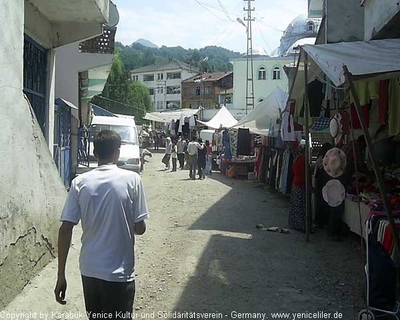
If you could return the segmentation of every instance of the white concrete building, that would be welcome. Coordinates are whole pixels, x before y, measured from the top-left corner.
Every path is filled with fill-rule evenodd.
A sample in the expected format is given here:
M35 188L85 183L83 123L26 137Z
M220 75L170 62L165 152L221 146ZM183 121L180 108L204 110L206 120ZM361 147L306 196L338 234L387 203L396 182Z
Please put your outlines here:
M182 105L182 97L181 93L182 89L181 82L195 75L199 74L199 70L185 63L174 60L169 62L142 67L130 71L132 81L140 81L149 88L151 97L153 104L154 111L162 111L174 109L180 109Z
M267 55L253 55L254 106L255 107L274 91L275 87L280 87L283 91L288 92L288 79L283 69L283 66L292 62L293 62L293 57L271 57ZM233 104L232 108L228 107L231 112L237 119L241 119L246 113L246 90L247 58L245 57L231 60L233 67ZM247 110L248 114L252 110Z
M400 5L398 0L385 0L383 5L383 1L375 0L362 0L361 2L364 7L365 11L364 30L364 40L372 40L388 38L400 38Z
M51 154L53 146L55 85L55 54L54 49L60 46L96 36L102 33L103 25L109 19L109 0L59 0L55 1L35 0L14 1L0 0L0 28L2 36L0 44L0 107L2 135L0 137L0 174L2 182L0 188L0 277L1 281L0 310L17 295L28 281L51 259L56 256L58 220L66 195Z

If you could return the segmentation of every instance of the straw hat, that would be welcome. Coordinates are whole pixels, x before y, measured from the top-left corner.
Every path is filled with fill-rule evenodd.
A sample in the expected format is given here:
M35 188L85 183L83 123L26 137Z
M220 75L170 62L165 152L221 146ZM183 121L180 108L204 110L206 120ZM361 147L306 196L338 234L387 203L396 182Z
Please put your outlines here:
M324 169L330 177L336 178L342 175L343 173L347 163L346 158L346 154L340 149L335 147L335 148L330 149L325 155L323 162Z
M340 113L337 113L336 115L331 118L330 125L330 133L335 142L335 144L337 144L341 141L342 137L342 131L341 118L342 118Z
M330 207L337 207L342 204L342 203L345 198L345 189L343 185L339 180L335 179L331 180L329 180L323 188L322 191L323 199L327 202Z

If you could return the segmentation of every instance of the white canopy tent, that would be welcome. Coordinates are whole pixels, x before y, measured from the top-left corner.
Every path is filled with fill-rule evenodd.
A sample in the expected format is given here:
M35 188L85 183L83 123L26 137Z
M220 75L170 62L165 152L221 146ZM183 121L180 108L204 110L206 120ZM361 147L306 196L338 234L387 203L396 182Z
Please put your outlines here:
M268 136L271 122L276 122L280 117L281 112L285 109L287 102L288 98L288 94L281 89L282 88L277 87L266 99L256 106L256 108L238 122L233 128L248 128L252 134L257 134L264 135Z
M290 94L289 99L296 99L302 96L305 91L305 85L304 66L306 53L308 56L308 82L310 83L317 78L325 81L329 79L337 87L343 85L346 81L342 66L347 66L355 81L360 79L377 77L388 78L388 73L396 72L400 72L400 39L385 39L383 40L361 41L319 45L303 45L301 51L296 76Z
M200 112L200 109L182 109L180 110L168 112L156 112L146 113L145 117L143 118L146 120L164 123L168 123L172 121L173 120L178 120L182 118L182 115L184 118L189 117L190 117Z
M210 121L206 122L200 121L198 119L198 122L210 128L217 129L221 127L226 128L230 128L238 123L237 122L237 121L230 112L224 105L218 112Z

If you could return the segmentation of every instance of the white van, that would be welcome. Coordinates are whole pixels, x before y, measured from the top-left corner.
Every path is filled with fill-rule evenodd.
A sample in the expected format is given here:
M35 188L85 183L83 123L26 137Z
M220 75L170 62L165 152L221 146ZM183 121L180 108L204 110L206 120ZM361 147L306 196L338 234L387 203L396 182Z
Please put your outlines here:
M121 136L122 144L120 150L120 156L118 162L118 166L124 169L131 170L140 173L141 161L139 143L137 128L135 122L132 118L102 116L94 116L90 128L90 138L89 157L93 159L94 156L93 151L93 141L96 134L103 130L112 130L116 132Z

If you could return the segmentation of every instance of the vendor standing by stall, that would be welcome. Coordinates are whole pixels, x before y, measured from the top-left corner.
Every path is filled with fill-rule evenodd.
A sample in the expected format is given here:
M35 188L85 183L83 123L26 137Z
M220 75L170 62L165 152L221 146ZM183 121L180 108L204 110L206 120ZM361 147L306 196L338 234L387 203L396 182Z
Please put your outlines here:
M305 231L306 227L306 192L305 187L306 183L305 168L305 161L304 148L301 146L298 150L298 155L294 162L292 167L293 175L292 187L290 199L290 205L288 221L290 227L298 230Z

